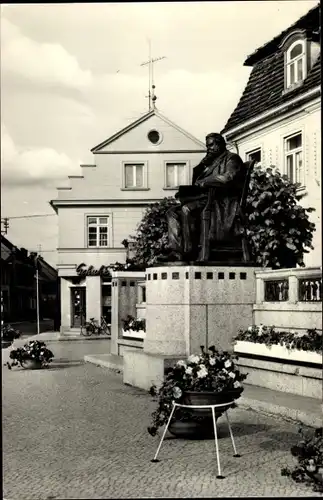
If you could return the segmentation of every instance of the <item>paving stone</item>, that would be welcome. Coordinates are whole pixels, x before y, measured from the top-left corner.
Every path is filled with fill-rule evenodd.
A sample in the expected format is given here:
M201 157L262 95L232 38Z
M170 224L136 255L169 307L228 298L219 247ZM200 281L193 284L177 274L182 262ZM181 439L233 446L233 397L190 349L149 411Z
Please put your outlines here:
M293 423L241 408L231 411L231 420L237 448L243 457L239 459L233 457L230 437L224 419L219 421L221 463L225 479L217 480L214 440L190 441L167 436L160 451L160 463L151 463L160 439L149 436L146 430L155 404L147 393L123 384L121 375L83 362L84 348L81 342L61 342L51 346L59 363L54 363L52 368L38 371L3 368L3 495L6 500L133 498L168 498L246 496L296 497L317 496L311 489L280 475L280 468L294 463L289 449L298 439L297 426Z

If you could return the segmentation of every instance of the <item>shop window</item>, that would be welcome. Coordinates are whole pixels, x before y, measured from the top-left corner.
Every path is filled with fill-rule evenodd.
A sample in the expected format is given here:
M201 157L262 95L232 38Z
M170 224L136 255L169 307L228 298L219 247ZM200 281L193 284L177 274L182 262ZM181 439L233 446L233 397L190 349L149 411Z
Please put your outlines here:
M105 283L103 284L102 285L102 316L105 320L108 325L111 325L111 318L112 304L111 300L112 290L111 283Z

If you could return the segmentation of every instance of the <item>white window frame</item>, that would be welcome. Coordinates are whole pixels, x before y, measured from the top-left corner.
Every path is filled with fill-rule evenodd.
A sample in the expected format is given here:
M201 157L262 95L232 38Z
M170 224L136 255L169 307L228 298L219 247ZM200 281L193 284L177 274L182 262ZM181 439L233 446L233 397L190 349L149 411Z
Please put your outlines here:
M123 178L122 185L122 189L125 190L146 190L148 189L147 182L147 161L123 161L122 164L122 180ZM136 171L136 166L143 166L143 186L137 187L136 185L129 187L126 186L126 176L125 172L126 166L133 166L133 175L134 185L136 181L135 169Z
M253 148L253 149L246 152L245 155L246 162L252 160L251 155L259 151L260 151L260 158L261 156L260 162L258 162L254 165L261 167L262 167L263 161L263 155L262 148L260 147L255 147L257 148Z
M299 130L287 135L283 137L284 149L284 172L290 180L287 164L287 157L292 156L293 158L293 183L299 182L299 189L305 188L305 157L304 153L305 149L304 144L304 139L305 135L302 130ZM287 145L289 140L299 135L301 136L302 143L300 147L292 149L293 150L288 150ZM296 168L296 155L301 152L302 166L302 178L297 181Z
M86 214L86 238L87 248L91 249L94 248L108 248L112 246L111 243L111 215L107 214L98 215L96 214ZM90 225L90 219L96 219L96 224L92 226L98 229L101 227L107 227L107 245L101 245L100 242L100 232L101 231L97 230L96 235L96 245L90 245L89 231ZM107 223L100 223L99 219L103 219L103 218L107 219Z
M179 184L174 185L176 186L167 186L167 169L168 165L178 166L179 165L184 165L184 183L188 185L189 169L189 162L186 160L177 160L179 161L171 160L165 160L164 163L164 189L169 190L174 190L178 189L179 185ZM178 169L175 169L175 180L178 181Z
M301 38L297 38L288 48L285 53L285 69L286 79L285 77L286 85L286 89L292 88L298 85L306 79L307 73L307 47L306 40ZM290 55L292 51L297 45L302 45L302 53L294 58L290 60ZM303 61L302 62L302 74L303 78L298 81L298 76L297 65L299 60ZM291 82L291 69L292 65L294 68L294 74L295 78L294 82Z

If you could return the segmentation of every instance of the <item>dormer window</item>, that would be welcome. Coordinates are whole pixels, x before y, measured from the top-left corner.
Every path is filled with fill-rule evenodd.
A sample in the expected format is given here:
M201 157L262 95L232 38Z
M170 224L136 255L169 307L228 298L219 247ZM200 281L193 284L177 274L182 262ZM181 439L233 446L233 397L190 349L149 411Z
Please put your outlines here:
M301 82L305 79L306 75L306 44L305 40L295 40L286 51L286 87L289 88Z

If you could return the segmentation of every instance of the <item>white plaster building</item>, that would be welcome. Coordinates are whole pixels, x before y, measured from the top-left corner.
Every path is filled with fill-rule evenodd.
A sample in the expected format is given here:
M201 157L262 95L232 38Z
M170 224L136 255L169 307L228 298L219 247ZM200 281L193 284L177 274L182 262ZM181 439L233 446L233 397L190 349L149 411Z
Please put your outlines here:
M301 184L300 191L306 194L300 203L307 207L312 206L317 210L310 215L311 219L316 225L313 241L314 250L305 255L306 266L320 266L322 261L321 198L321 120L320 55L320 29L319 6L316 6L291 26L247 57L244 66L253 66L248 83L239 102L222 131L228 142L235 144L240 155L244 160L255 159L265 168L274 165L292 180Z
M191 183L192 171L206 153L204 144L153 109L133 123L92 149L95 160L92 165L81 165L82 176L70 176L70 188L58 188L58 197L50 203L58 215L59 234L58 247L58 268L61 284L61 331L67 331L81 326L81 311L87 319L93 317L99 321L103 314L111 323L111 279L102 267L117 262L125 262L126 252L121 242L135 231L147 206L165 197L174 195L179 184ZM92 270L89 274L77 272L77 266L84 264L83 270L93 265Z

